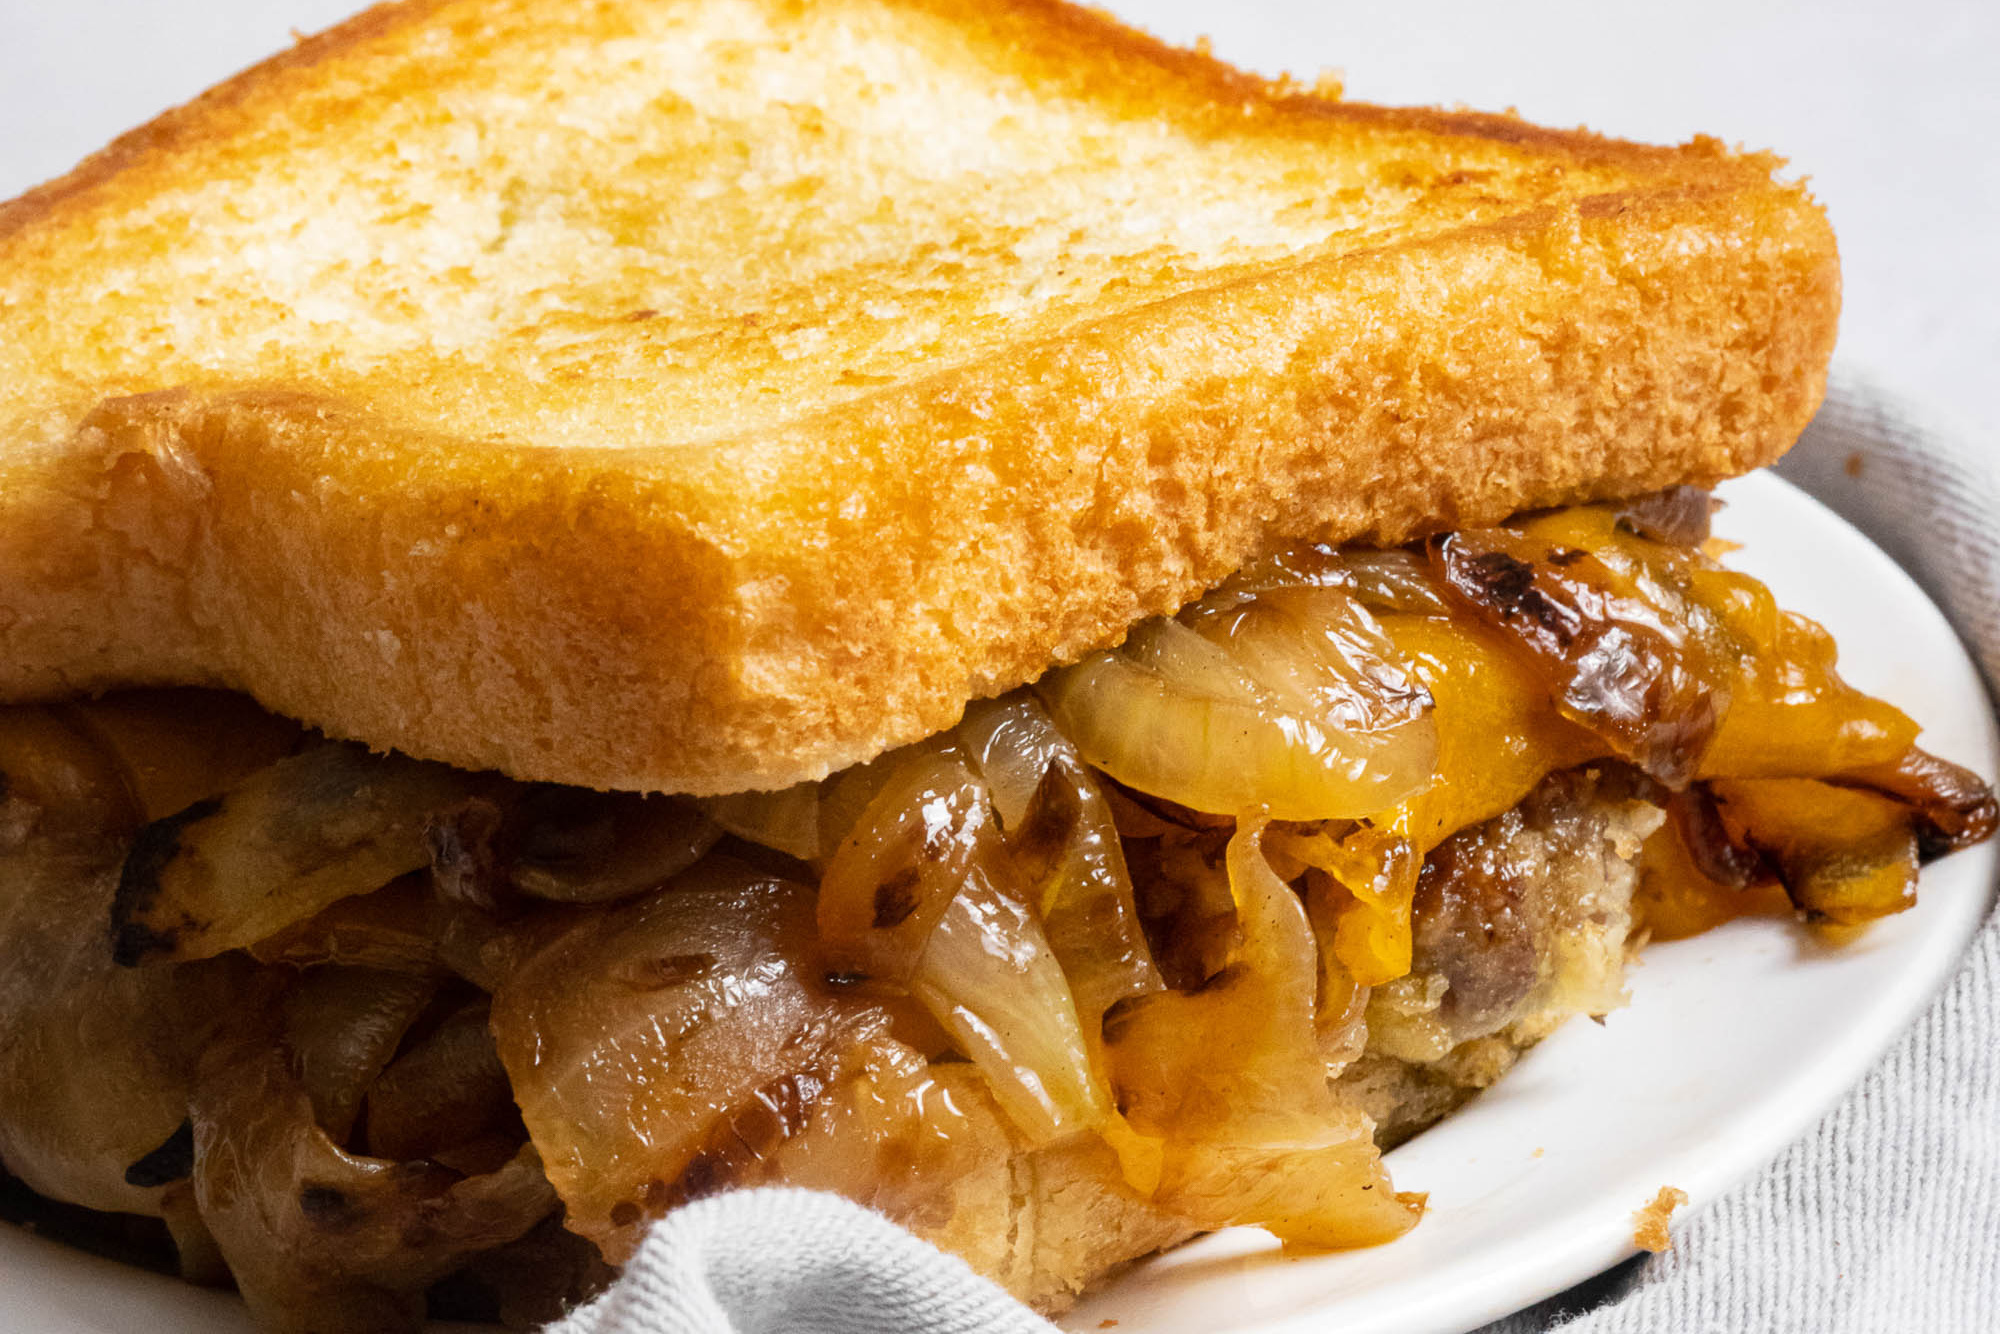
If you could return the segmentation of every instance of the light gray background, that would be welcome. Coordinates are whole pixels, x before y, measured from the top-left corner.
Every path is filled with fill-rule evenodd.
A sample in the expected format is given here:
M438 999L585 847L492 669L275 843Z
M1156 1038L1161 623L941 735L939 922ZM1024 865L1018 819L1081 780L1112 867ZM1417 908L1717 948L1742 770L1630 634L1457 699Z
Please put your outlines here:
M1176 42L1210 34L1223 57L1268 72L1342 69L1352 98L1517 109L1532 119L1656 141L1680 141L1697 132L1786 153L1828 206L1840 238L1847 286L1840 355L1878 370L1936 406L1956 411L1988 441L2000 438L2000 409L1989 392L2000 380L2000 156L1992 143L2000 123L2000 3L1954 0L1803 5L1760 0L1698 0L1645 4L1614 0L1417 0L1108 0L1110 8ZM353 0L0 0L0 198L54 175L117 133L287 43L293 30L316 31L357 8Z

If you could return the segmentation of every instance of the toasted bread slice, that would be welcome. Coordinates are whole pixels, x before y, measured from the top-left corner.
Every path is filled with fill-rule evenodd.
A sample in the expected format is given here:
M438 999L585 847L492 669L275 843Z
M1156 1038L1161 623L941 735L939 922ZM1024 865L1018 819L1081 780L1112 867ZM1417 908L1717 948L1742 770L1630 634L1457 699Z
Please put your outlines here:
M1016 685L1182 603L1258 553L1298 538L1393 541L1526 508L1718 478L1768 462L1797 436L1819 399L1839 298L1832 234L1802 187L1774 182L1775 160L1702 142L1667 150L1536 128L1510 117L1357 106L1254 78L1051 0L636 0L572 7L521 0L415 0L374 9L175 110L0 211L0 698L24 699L135 682L224 683L333 733L462 765L593 786L711 792L789 785L946 726L970 699Z

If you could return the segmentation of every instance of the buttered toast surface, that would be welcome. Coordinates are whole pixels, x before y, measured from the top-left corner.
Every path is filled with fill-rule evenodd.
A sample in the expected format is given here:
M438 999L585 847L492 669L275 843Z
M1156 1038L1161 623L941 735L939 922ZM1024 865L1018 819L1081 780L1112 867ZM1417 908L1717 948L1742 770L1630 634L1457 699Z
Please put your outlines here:
M465 1L382 6L243 75L0 210L0 694L19 699L148 680L226 683L329 731L459 764L593 786L722 792L812 778L951 723L967 700L1013 686L1187 600L1249 558L1290 539L1393 540L1526 507L1713 479L1765 463L1792 442L1818 401L1839 299L1833 243L1820 211L1763 156L1635 146L1494 117L1368 108L1261 81L1060 4L914 0L637 0L589 5Z

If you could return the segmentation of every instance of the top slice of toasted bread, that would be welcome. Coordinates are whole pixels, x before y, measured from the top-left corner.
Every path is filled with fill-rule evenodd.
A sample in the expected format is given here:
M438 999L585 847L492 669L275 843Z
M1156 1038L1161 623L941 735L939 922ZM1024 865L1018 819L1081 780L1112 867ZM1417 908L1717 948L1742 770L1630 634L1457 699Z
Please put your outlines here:
M965 704L1109 642L1285 540L1396 540L1533 506L1715 479L1768 462L1795 438L1819 399L1839 301L1833 237L1804 190L1712 142L1656 149L1489 116L1357 106L1257 79L1052 0L413 0L372 10L131 133L66 176L0 208L0 698L29 698L137 682L225 683L341 736L526 778L699 793L774 786L825 773L951 723Z

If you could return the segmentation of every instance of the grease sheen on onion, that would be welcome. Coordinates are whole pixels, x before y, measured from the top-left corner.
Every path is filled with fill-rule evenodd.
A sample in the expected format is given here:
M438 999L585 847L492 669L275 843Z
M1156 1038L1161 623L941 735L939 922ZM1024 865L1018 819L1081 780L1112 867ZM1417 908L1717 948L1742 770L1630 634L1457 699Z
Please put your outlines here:
M1372 1141L1367 1118L1337 1106L1329 1090L1314 1023L1320 957L1305 907L1266 862L1261 843L1265 819L1253 814L1242 819L1226 851L1229 885L1237 909L1240 943L1223 969L1197 991L1160 993L1129 1002L1107 1019L1106 1036L1122 1106L1138 1131L1165 1139L1165 1159L1156 1201L1204 1227L1256 1222L1289 1243L1321 1247L1361 1246L1389 1240L1415 1224L1420 1202L1393 1192Z
M1091 764L1131 787L1200 811L1230 816L1260 805L1282 820L1361 818L1392 807L1429 783L1435 772L1437 738L1427 695L1409 674L1381 627L1361 603L1335 583L1284 582L1297 574L1275 566L1260 573L1255 588L1224 588L1170 618L1143 623L1119 649L1100 652L1045 676L1035 687L1057 723Z
M997 823L989 792L956 746L911 751L862 813L826 868L816 916L833 966L900 985L925 1006L958 1047L985 1072L1001 1105L1031 1142L1046 1142L1102 1124L1110 1109L1092 1070L1075 1000Z
M1123 851L1108 800L1076 751L1030 692L1019 691L972 707L957 731L990 791L1012 853L1053 950L1067 978L1088 1038L1096 1034L1102 1014L1118 1001L1160 989L1163 984L1146 944Z

